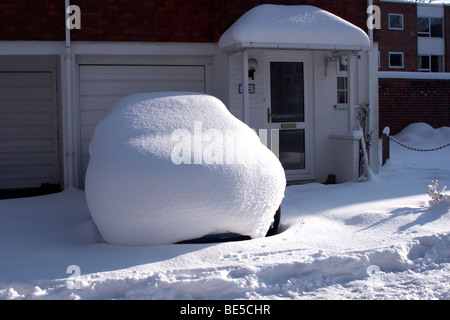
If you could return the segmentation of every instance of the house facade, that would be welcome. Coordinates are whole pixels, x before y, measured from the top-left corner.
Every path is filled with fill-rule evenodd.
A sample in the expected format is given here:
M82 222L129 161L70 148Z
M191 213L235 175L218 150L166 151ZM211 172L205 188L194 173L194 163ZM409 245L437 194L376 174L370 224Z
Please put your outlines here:
M44 0L37 2L3 2L0 6L0 189L37 187L44 182L59 184L63 187L84 187L84 177L89 161L89 143L96 125L116 100L128 94L153 91L188 91L208 93L221 99L233 114L258 132L261 140L279 156L289 182L325 181L330 174L336 175L337 182L357 180L361 174L361 122L366 133L374 132L368 152L368 160L373 172L378 170L377 137L378 111L377 72L378 48L367 35L366 18L367 1L265 1L218 1L194 0L182 3L170 0L148 1L68 1ZM256 22L271 20L277 27L266 29ZM313 21L319 19L323 22L320 27ZM270 32L278 28L280 33ZM326 38L331 34L340 36Z

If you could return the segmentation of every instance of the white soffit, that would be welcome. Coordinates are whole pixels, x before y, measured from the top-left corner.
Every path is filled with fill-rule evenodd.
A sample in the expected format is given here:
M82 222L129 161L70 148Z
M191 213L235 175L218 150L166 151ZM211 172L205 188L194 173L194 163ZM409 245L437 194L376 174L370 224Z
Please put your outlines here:
M330 50L368 50L370 46L370 41L368 36L362 29L335 15L319 8L313 6L299 5L286 6L282 5L260 5L250 10L235 22L222 36L219 41L220 50L231 52L251 48Z

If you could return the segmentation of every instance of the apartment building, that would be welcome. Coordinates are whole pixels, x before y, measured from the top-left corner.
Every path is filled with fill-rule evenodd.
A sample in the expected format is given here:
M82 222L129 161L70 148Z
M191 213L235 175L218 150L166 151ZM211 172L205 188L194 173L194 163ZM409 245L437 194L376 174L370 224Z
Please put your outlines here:
M381 29L374 31L374 40L379 44L379 63L380 71L441 72L450 72L450 5L391 1L376 1L381 10Z
M422 3L388 0L373 2L380 7L381 19L381 28L374 31L374 40L378 43L379 53L379 126L380 132L387 125L390 129L391 134L396 134L411 123L424 122L436 128L444 126L450 126L450 5Z

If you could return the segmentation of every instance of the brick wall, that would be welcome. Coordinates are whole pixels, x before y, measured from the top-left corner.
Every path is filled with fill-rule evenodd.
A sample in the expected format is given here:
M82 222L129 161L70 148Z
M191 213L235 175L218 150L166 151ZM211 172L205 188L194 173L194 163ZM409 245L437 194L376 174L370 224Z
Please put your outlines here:
M399 79L379 79L379 127L381 132L385 126L389 126L392 134L396 134L409 124L419 122L424 122L436 128L444 126L450 126L450 80Z
M78 5L81 10L81 30L72 30L72 39L83 41L150 41L173 42L217 42L225 30L247 11L255 6L265 3L282 4L304 4L315 5L332 12L365 29L366 13L366 0L329 1L323 0L193 0L186 1L168 0L71 0L71 5ZM65 9L63 0L1 0L0 5L0 40L50 40L57 41L64 40L65 34Z
M32 1L20 0L0 0L0 40L53 40L55 41L64 40L65 32L65 12L63 0L36 0Z
M71 4L77 4L81 10L82 23L81 30L72 30L72 40L105 41L151 41L174 42L210 42L214 40L220 26L217 22L217 15L221 1L199 0L180 1L172 0L157 1L137 0L73 0Z
M381 29L374 31L374 41L378 42L380 54L380 71L417 71L418 64L417 49L417 6L409 3L389 2L381 2L377 1L376 4L380 6L381 12ZM389 30L388 19L390 13L394 13L403 14L404 24L404 30ZM404 52L404 68L400 69L394 68L389 68L389 52Z

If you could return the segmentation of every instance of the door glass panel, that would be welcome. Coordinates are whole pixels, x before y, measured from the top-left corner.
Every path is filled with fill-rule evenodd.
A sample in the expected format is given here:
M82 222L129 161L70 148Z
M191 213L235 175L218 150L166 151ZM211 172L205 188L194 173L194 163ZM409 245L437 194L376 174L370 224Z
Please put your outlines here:
M294 170L305 169L305 129L298 129L296 130L279 130L279 159L285 170Z
M304 122L304 91L303 62L270 62L271 100L272 123L293 122Z

